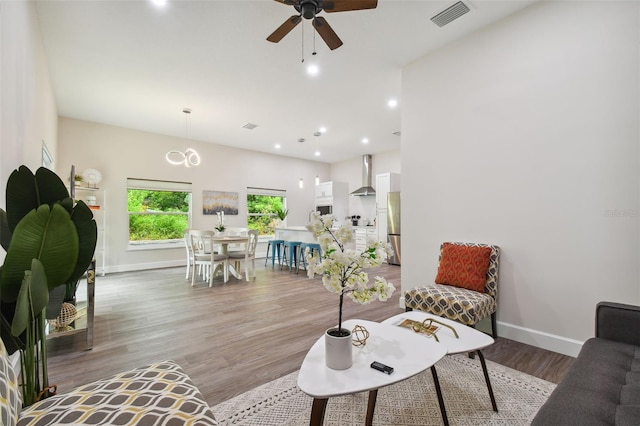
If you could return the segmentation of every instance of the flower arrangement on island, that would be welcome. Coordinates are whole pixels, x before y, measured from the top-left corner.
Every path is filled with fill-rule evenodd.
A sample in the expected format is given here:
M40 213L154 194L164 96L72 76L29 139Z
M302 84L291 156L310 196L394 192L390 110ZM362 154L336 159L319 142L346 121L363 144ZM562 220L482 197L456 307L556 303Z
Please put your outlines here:
M367 240L366 248L362 251L344 248L346 244L352 241L354 232L350 223L346 222L342 226L334 228L337 219L332 215L321 216L317 211L307 227L317 238L322 250L322 256L306 254L308 262L308 277L313 278L315 274L322 275L323 285L330 291L339 295L339 305L338 330L335 335L342 336L350 334L348 330L342 330L342 316L344 296L346 295L355 302L362 304L368 304L376 298L381 301L386 301L395 290L395 286L382 277L376 276L373 283L369 282L369 277L365 269L380 266L392 253L390 245L379 241Z
M224 211L219 211L216 213L218 217L218 224L215 228L216 230L220 232L224 232L226 228L224 224Z

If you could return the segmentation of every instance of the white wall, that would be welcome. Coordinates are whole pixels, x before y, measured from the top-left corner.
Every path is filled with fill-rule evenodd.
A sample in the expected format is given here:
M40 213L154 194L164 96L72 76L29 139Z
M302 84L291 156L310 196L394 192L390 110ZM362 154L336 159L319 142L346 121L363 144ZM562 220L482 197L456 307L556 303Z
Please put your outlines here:
M35 171L42 163L41 150L43 140L54 155L57 147L57 113L41 39L34 2L5 1L0 3L0 195L0 208L5 208L5 198L4 194L7 180L11 172L23 164ZM0 248L0 262L4 257L4 252Z
M329 168L327 164L249 151L122 128L61 117L59 121L59 159L57 173L62 176L68 176L72 163L79 172L90 167L100 171L103 177L100 187L107 191L107 204L105 212L107 216L107 272L142 269L184 264L184 249L128 251L128 222L126 198L126 178L135 178L193 182L193 227L212 229L217 225L217 215L202 215L202 190L238 192L240 212L237 216L225 215L225 225L232 227L245 227L247 214L246 205L246 187L256 187L286 190L289 213L287 220L288 225L302 225L307 223L308 213L314 206L314 180L316 175L329 176ZM196 149L203 158L200 167L188 168L168 164L165 159L166 152L172 149L183 149L187 145ZM304 189L299 189L298 183L301 176L306 182Z
M402 284L404 289L434 280L437 267L438 245L443 241L466 241L492 243L502 246L498 317L500 335L573 355L584 340L593 336L595 303L606 300L638 304L640 300L639 253L639 66L640 4L636 2L542 2L413 63L403 71L402 150L403 192L416 195L403 198L403 226L420 231L405 235L403 242Z

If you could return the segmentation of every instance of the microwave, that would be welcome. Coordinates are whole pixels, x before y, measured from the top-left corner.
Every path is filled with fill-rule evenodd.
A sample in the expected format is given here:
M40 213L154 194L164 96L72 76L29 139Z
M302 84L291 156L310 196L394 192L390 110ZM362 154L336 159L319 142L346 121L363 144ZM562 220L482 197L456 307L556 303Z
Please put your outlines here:
M333 213L332 205L317 205L316 207L316 211L321 215L329 215Z

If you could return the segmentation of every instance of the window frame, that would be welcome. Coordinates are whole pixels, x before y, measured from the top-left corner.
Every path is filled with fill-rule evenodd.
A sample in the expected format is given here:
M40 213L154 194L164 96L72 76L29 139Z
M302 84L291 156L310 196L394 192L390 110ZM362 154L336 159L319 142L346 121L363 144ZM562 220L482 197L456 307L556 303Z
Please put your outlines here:
M132 178L127 178L127 205L129 198L129 190L145 190L163 192L185 192L189 194L188 201L188 212L155 212L151 213L143 212L130 212L127 206L127 223L130 224L131 215L146 215L163 216L172 215L187 216L187 229L192 227L193 207L193 198L192 183L188 182L184 182L144 179ZM150 250L163 249L184 248L184 238L160 240L131 241L130 237L130 230L128 226L128 236L127 251Z
M273 213L249 213L249 203L248 198L250 195L254 195L274 197L282 198L283 209L287 209L287 194L286 190L266 188L251 187L247 187L246 195L247 209L247 228L249 225L249 217L270 217L274 218L277 216ZM259 240L264 240L273 238L275 234L275 229L272 234L265 234L259 235Z

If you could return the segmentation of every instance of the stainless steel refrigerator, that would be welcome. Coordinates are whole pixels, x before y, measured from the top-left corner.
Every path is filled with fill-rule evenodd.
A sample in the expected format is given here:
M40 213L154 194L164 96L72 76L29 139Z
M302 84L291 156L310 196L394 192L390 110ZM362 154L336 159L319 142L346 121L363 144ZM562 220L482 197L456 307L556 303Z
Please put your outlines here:
M388 240L394 252L394 255L388 259L388 264L401 265L401 201L400 192L389 192L387 199L387 226Z

